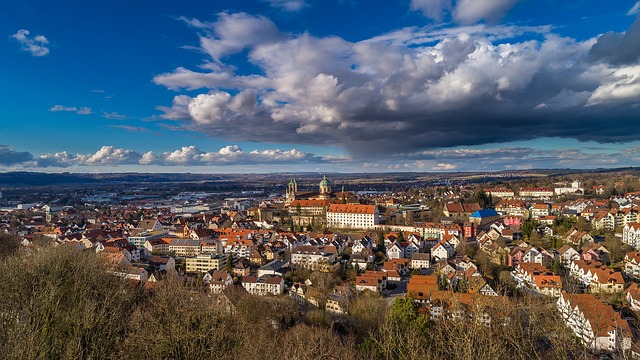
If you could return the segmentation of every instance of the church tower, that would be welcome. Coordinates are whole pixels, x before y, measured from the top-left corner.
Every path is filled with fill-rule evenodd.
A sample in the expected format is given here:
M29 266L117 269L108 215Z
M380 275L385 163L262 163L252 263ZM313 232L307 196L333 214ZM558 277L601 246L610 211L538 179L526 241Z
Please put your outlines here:
M298 191L296 179L292 178L287 186L285 203L288 205L292 203L296 198L296 192Z
M319 198L325 200L329 199L330 198L331 190L331 186L330 181L326 178L326 174L321 181L319 185Z

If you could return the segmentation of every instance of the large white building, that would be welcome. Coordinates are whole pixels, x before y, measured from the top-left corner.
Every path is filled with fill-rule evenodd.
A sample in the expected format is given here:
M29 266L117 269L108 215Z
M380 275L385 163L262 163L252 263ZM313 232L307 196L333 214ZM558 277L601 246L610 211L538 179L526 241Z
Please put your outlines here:
M589 350L597 352L603 351L607 352L626 351L631 348L632 338L632 334L629 326L626 320L621 317L620 313L614 311L612 307L595 298L594 294L570 294L563 292L556 304L557 308L566 324Z
M376 205L344 204L330 204L327 210L327 227L350 228L365 229L372 228L379 223L379 213Z

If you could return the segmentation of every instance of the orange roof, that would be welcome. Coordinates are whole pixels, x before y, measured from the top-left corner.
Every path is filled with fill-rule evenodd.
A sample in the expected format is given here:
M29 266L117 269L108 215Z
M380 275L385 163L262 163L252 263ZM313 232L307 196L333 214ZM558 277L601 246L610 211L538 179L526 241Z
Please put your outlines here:
M364 214L375 214L376 205L344 204L330 204L327 212L336 213Z

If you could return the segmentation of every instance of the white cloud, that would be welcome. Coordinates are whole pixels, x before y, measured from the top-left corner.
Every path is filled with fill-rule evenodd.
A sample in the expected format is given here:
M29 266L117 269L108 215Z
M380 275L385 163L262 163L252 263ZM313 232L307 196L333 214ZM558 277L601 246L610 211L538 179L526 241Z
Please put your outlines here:
M79 164L84 165L108 165L131 164L138 163L142 156L138 153L132 150L123 149L112 146L104 146L94 154L84 155L77 155L76 158Z
M611 72L611 75L604 79L601 84L592 94L588 101L588 105L592 106L603 103L611 103L630 102L637 103L640 98L640 65L624 67Z
M24 29L20 29L14 34L9 37L16 39L16 40L20 45L23 51L28 52L33 56L40 57L45 56L49 54L49 49L48 47L49 41L46 37L42 35L30 36L30 31Z
M153 81L174 90L200 90L200 94L175 96L172 107L158 107L163 113L162 118L180 120L181 128L235 141L262 141L274 139L282 143L311 143L343 146L355 156L364 157L410 150L496 142L497 133L504 139L516 140L537 137L569 137L581 140L624 141L640 137L637 111L627 107L636 103L634 82L625 83L634 72L620 74L619 65L633 63L637 52L633 39L640 33L640 21L626 32L582 41L556 35L549 26L535 27L473 25L453 28L433 27L403 29L359 42L350 42L335 36L317 37L310 34L282 34L267 19L243 14L225 14L212 23L193 21L196 27L206 29L200 36L202 45L211 40L221 51L213 52L203 46L202 51L207 55L199 71L182 68L156 76ZM220 54L241 56L257 70L255 74L236 75L232 66L221 61ZM237 30L244 24L269 30L268 40L247 39L254 30ZM600 131L602 118L617 117L617 125L606 132ZM608 84L615 87L614 97L604 97L599 94ZM625 98L625 106L611 108L603 105ZM621 42L632 44L626 50L611 46ZM591 97L598 104L584 111ZM483 14L496 13L500 7L492 7ZM612 77L615 73L626 78Z
M633 5L633 6L627 13L627 15L636 15L640 13L640 0Z
M61 105L56 105L49 109L49 111L54 112L75 112L76 114L83 115L87 115L92 114L92 110L91 107L69 107Z
M105 112L103 111L102 117L106 119L113 120L124 120L128 118L128 116L126 115L115 112Z
M305 1L303 0L265 0L272 6L286 11L293 12L297 12L301 10L305 5Z
M474 23L478 21L483 20L492 22L497 20L503 16L505 12L511 8L515 4L517 0L458 0L453 14L455 21L462 23Z

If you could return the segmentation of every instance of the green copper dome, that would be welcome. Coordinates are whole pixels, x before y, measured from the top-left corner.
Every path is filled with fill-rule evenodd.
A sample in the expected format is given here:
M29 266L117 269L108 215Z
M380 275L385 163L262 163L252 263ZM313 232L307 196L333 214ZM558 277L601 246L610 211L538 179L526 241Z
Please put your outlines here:
M319 185L321 187L326 187L330 186L330 181L326 178L326 174L321 181Z

